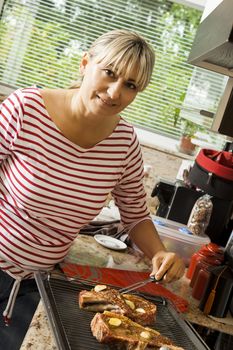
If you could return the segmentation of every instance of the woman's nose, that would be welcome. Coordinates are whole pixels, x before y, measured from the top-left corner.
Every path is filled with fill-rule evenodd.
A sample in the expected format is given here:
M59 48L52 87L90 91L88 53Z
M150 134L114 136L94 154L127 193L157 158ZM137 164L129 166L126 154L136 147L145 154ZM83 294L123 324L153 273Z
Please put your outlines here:
M121 94L122 85L121 83L117 81L118 82L112 82L109 86L107 90L107 92L108 94L111 99L115 100L119 98Z

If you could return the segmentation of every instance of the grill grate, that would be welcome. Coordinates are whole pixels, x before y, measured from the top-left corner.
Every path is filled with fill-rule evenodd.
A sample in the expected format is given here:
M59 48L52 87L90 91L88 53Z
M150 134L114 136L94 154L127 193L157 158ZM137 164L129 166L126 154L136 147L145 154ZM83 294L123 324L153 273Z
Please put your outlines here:
M93 337L90 328L90 323L94 313L88 312L80 309L78 305L78 293L84 289L90 289L90 286L83 283L72 283L66 280L51 278L43 278L38 274L36 278L39 289L59 348L59 350L99 350L110 349L108 345L101 344ZM157 305L157 314L155 323L153 328L157 330L174 341L176 345L181 346L186 350L209 350L207 346L189 325L184 321L170 304L158 303L158 298L142 293L138 293Z

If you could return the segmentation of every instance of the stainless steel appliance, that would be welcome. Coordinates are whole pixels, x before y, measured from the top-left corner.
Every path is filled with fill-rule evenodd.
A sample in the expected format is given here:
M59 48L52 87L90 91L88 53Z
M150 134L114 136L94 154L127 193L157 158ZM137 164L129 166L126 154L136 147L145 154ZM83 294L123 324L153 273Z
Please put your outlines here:
M200 23L189 55L188 62L194 65L226 75L233 77L233 19L232 15L233 11L233 0L224 0Z
M218 107L211 129L227 136L233 137L233 118L232 114L233 106L233 19L232 15L233 11L233 0L223 0L200 24L197 30L196 34L189 56L188 61L189 63L230 77Z

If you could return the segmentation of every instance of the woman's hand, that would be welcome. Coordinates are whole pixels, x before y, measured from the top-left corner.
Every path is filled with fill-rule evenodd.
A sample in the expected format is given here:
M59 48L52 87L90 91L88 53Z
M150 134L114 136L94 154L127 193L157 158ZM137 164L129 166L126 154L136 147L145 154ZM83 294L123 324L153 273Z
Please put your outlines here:
M155 277L155 278L159 280L162 279L165 283L177 280L182 277L185 271L185 266L182 258L179 257L179 256L172 252L168 252L161 250L156 253L152 259L152 271L150 275Z
M179 256L172 252L167 252L165 246L164 246L152 221L148 219L140 222L130 231L130 236L133 241L142 252L148 257L152 260L152 270L151 275L158 279L163 279L164 282L170 282L178 279L182 277L185 270L185 266L183 260Z

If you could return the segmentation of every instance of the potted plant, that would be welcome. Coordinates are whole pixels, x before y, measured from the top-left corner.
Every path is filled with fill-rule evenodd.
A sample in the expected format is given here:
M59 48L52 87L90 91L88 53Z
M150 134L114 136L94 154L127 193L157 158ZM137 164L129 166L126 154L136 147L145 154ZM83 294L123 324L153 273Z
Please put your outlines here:
M181 118L181 125L182 133L179 144L179 151L180 151L189 155L193 155L195 151L196 147L196 146L193 142L192 144L192 139L196 137L195 136L196 132L200 130L201 128L200 126L193 122L187 119Z

